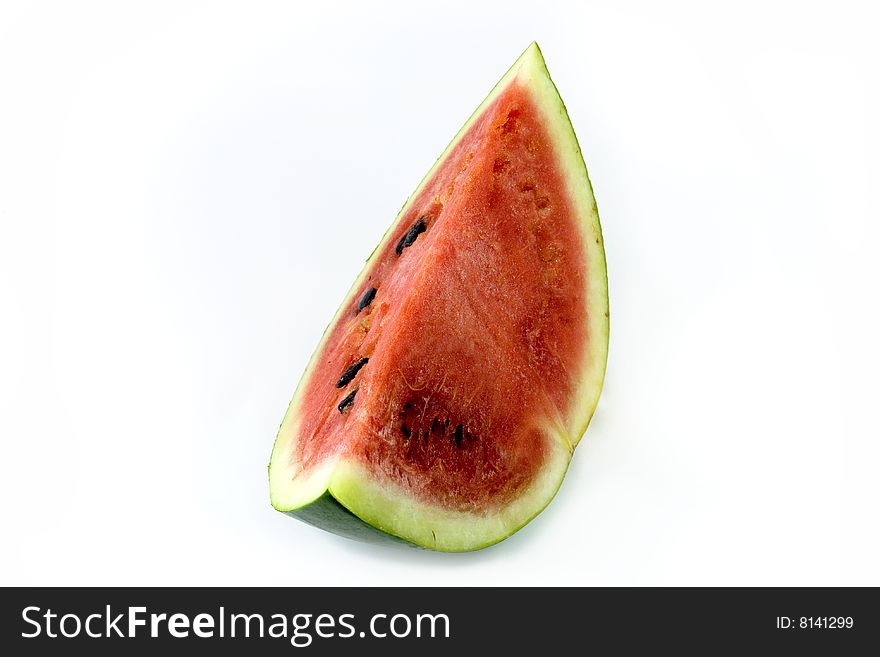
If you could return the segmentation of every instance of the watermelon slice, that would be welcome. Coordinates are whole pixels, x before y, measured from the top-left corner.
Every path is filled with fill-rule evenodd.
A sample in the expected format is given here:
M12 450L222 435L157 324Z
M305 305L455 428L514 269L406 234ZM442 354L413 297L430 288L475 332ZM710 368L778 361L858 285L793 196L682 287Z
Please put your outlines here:
M274 508L345 536L368 539L379 537L444 551L468 551L494 544L521 528L550 502L563 480L574 449L586 429L599 399L605 369L609 329L606 266L598 213L577 139L537 44L530 45L465 124L418 187L373 252L323 336L301 380L280 427L269 466L271 500Z

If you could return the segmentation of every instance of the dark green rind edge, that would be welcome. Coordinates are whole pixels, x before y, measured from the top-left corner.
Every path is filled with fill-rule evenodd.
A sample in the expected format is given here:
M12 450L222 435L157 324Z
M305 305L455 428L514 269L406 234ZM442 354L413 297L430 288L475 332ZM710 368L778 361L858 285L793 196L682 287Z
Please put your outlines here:
M350 539L366 543L407 547L422 550L422 546L407 541L399 537L385 532L365 522L336 500L329 492L325 492L322 496L310 503L297 509L284 512L284 514L326 531Z

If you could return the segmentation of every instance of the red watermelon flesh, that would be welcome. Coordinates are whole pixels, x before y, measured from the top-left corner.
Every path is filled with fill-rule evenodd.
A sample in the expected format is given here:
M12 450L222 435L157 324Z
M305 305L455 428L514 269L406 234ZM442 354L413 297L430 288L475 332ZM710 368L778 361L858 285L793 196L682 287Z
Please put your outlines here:
M298 389L279 434L270 468L275 507L294 512L320 499L344 506L353 519L428 548L474 549L503 539L543 508L558 488L573 450L598 400L607 349L607 286L598 217L575 138L536 45L526 51L468 123L407 204L371 258L324 337ZM299 478L310 493L295 490Z

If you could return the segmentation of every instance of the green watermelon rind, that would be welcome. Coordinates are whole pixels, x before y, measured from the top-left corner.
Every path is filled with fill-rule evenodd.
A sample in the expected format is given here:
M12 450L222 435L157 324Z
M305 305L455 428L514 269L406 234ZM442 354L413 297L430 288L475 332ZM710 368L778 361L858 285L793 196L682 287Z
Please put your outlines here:
M362 541L411 545L449 552L471 551L494 545L521 529L545 509L560 488L574 450L589 425L600 396L606 369L609 329L607 270L598 211L581 150L566 108L549 73L538 45L533 42L509 69L459 131L405 203L371 255L320 340L289 405L278 432L269 465L270 499L275 509L332 532ZM338 460L323 463L311 473L292 472L285 460L296 431L296 408L331 329L360 291L373 258L389 240L402 216L478 116L514 78L522 76L531 85L556 144L558 155L567 159L562 165L578 214L582 217L591 288L587 296L591 334L583 368L582 386L576 397L582 400L581 406L569 415L581 421L566 427L561 419L553 428L560 438L553 465L541 471L548 481L539 480L513 504L488 520L486 516L445 510L420 502L385 481L380 484L363 467L350 462ZM482 525L487 531L474 531Z

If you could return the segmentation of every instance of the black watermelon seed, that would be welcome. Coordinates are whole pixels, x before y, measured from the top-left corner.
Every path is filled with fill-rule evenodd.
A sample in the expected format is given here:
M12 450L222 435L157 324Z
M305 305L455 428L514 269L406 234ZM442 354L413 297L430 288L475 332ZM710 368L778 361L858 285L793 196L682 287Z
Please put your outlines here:
M407 425L405 423L401 425L401 430L405 438L410 438L411 432Z
M344 413L345 409L353 404L355 396L359 389L355 389L344 398L342 400L338 405L338 409L340 413Z
M375 287L371 287L364 292L358 303L357 308L356 315L360 312L365 308L369 306L375 297L377 290Z
M436 433L439 427L439 420L436 418L434 418L431 427L430 432L432 433Z
M427 227L424 216L422 216L410 227L397 244L395 251L397 255L401 255L404 248L410 247L416 240L421 233L425 232Z
M343 373L336 384L336 388L341 388L348 384L356 375L361 368L370 360L366 357L363 357L348 367Z
M462 442L463 434L463 425L458 424L455 429L454 438L456 445L460 447Z

